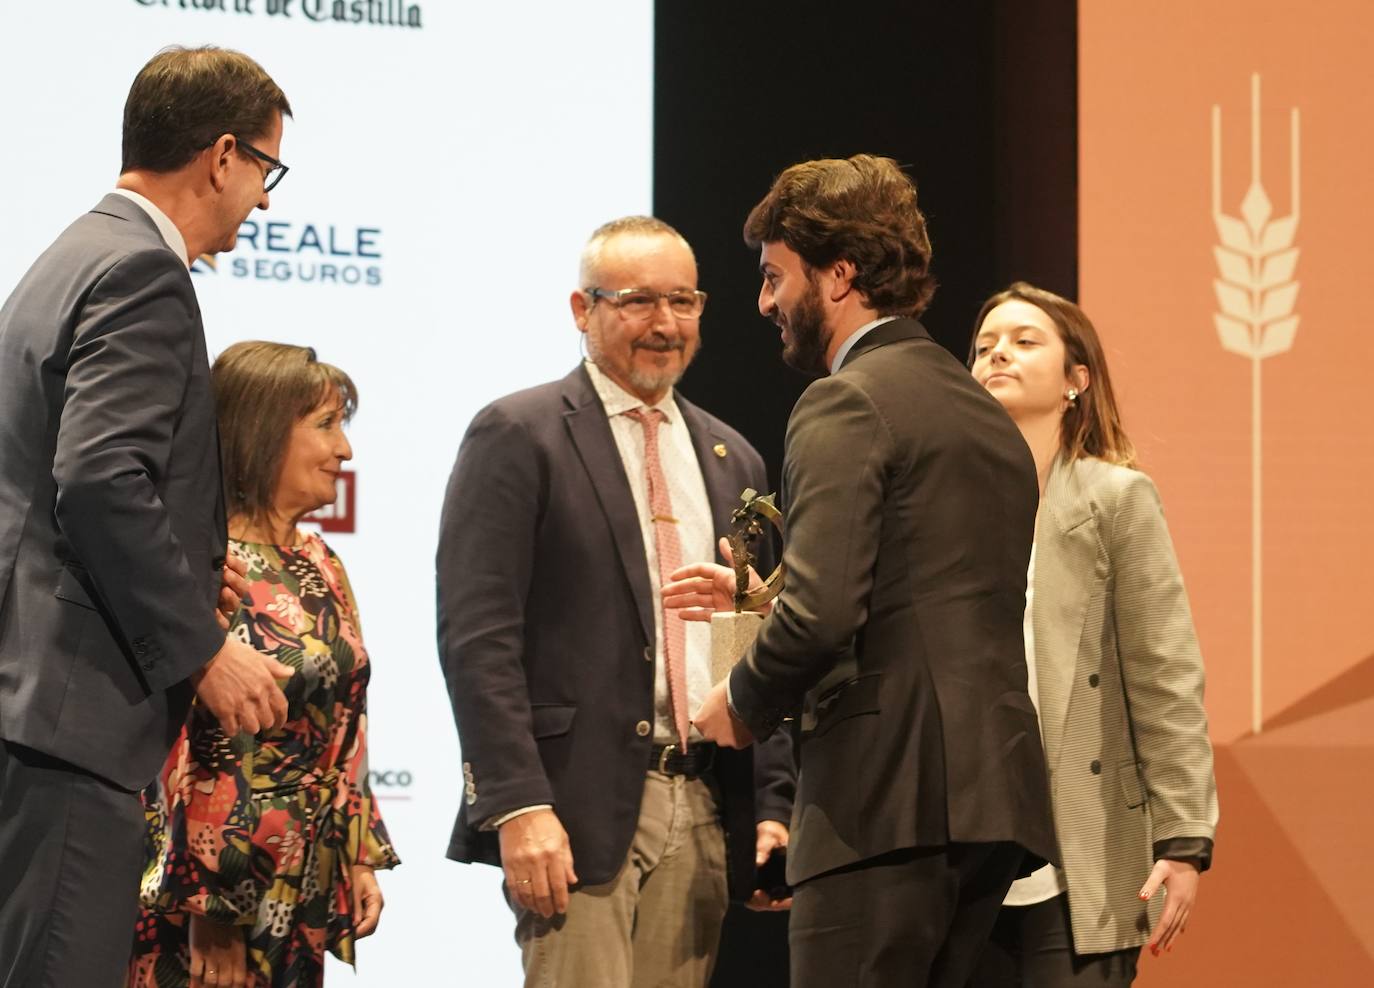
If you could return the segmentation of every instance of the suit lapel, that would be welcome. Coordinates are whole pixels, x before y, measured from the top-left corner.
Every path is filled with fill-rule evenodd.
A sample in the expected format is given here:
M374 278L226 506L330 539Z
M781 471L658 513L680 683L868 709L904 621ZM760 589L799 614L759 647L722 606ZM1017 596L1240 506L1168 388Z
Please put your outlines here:
M1037 519L1032 620L1040 723L1050 770L1056 769L1076 676L1077 660L1088 609L1099 578L1097 571L1098 529L1089 501L1079 484L1074 466L1056 458Z
M731 451L724 435L717 431L708 416L677 393L674 397L690 433L711 509L715 536L727 533L732 513L741 503L740 496L743 490L738 473L730 459Z
M583 367L579 366L565 379L564 399L568 407L564 416L570 436L592 485L612 536L611 541L618 556L635 600L646 642L655 642L654 603L648 576L645 549L632 493L605 411Z

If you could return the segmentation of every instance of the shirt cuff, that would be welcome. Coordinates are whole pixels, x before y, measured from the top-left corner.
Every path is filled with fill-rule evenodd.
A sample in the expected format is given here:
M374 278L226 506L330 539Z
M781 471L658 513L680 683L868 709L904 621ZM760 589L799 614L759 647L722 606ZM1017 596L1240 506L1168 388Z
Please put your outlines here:
M1213 852L1213 840L1205 837L1177 837L1154 842L1153 850L1155 858L1192 862L1202 873L1210 868Z
M515 818L535 811L552 809L552 804L536 804L530 806L519 808L489 819L482 823L478 830L485 831L492 831L496 830L505 823Z

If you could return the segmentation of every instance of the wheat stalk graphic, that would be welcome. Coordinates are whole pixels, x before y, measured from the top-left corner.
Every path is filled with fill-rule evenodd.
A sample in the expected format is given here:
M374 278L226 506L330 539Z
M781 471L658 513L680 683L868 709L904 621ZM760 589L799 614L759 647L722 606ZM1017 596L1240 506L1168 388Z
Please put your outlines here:
M1260 76L1256 72L1251 79L1251 183L1240 205L1240 219L1221 211L1221 110L1217 104L1212 106L1212 211L1220 242L1213 248L1220 276L1213 281L1220 311L1213 316L1223 349L1250 359L1252 387L1252 727L1256 735L1262 730L1262 524L1261 361L1291 349L1300 320L1294 311L1300 285L1293 277L1300 249L1293 246L1299 218L1299 110L1291 109L1290 215L1271 220L1272 206L1261 182Z

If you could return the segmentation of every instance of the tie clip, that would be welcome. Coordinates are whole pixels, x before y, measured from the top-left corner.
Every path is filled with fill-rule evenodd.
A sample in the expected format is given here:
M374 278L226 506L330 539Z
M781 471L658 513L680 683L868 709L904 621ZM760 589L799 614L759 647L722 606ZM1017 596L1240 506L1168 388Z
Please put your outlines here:
M678 520L675 517L664 515L655 514L651 516L651 520L656 523L659 522L665 522L673 524L679 524Z

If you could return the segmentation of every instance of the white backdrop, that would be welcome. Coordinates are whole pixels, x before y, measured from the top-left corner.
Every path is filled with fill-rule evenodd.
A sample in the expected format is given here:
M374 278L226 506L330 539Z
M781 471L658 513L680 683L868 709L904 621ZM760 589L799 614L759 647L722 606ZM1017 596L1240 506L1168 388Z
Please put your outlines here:
M0 0L1 187L0 299L59 231L112 187L118 171L122 105L134 73L161 46L210 43L244 50L281 84L296 111L282 141L282 158L291 168L266 213L255 212L256 237L195 274L211 355L238 339L265 338L307 345L354 376L361 408L351 428L358 493L356 534L326 536L350 569L374 666L370 701L373 784L404 865L381 879L388 905L378 934L360 945L358 977L334 963L330 981L367 986L415 984L518 985L519 963L496 869L447 862L443 854L461 793L460 757L434 645L433 561L442 492L460 437L472 413L495 396L565 374L580 354L565 297L575 285L577 253L588 232L607 218L651 209L652 5L642 0L516 3L277 0ZM419 12L420 28L370 23L398 10ZM314 19L337 8L359 22Z

